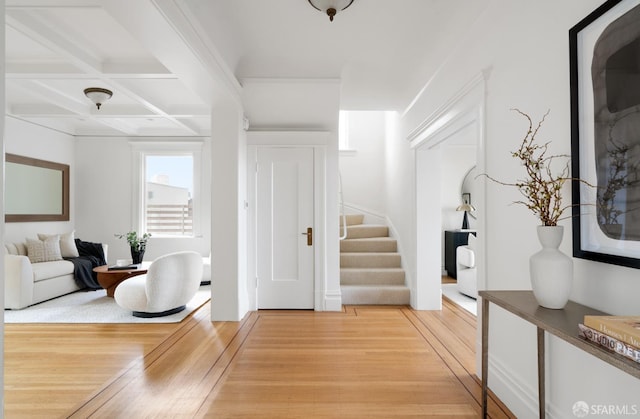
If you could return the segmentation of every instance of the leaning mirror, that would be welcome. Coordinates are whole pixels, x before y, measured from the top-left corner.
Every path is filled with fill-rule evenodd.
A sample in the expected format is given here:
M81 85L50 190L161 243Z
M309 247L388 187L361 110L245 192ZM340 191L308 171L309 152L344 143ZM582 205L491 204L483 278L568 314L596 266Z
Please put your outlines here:
M5 222L59 221L69 221L69 165L11 154L5 154Z

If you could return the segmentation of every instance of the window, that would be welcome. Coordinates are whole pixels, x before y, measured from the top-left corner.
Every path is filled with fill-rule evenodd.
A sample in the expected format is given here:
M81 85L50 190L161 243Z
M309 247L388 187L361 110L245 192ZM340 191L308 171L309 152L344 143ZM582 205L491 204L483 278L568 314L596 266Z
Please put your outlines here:
M348 111L339 111L339 150L349 150L349 116Z
M137 171L139 175L136 211L134 221L141 231L151 234L156 237L194 237L199 235L199 194L201 174L200 162L201 144L167 143L158 144L142 143L134 145L134 151L139 156L136 160L139 166Z
M186 236L193 236L193 155L157 155L147 154L144 161L145 173L145 189L144 207L145 231L153 235Z

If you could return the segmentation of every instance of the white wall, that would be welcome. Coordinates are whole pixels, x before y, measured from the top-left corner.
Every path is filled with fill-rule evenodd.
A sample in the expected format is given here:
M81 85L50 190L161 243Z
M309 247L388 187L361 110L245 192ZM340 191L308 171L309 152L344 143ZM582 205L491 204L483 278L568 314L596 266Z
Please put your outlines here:
M122 137L110 138L79 138L75 140L75 159L71 172L76 173L75 202L75 220L76 236L84 240L109 244L109 263L121 258L130 258L130 249L125 240L116 238L114 234L122 234L132 230L140 230L134 224L132 208L137 200L134 194L134 181L138 178L134 172L134 153L129 139ZM152 260L164 254L182 250L193 250L207 256L210 250L211 212L210 176L211 162L210 140L206 139L203 144L202 157L202 221L201 235L193 238L168 238L152 237L149 241L145 254L145 260ZM156 139L161 142L167 139Z
M49 222L5 223L5 231L4 242L24 242L26 237L36 239L38 233L52 234L59 233L67 233L73 229L76 216L75 206L76 198L75 189L77 174L74 166L75 154L74 149L75 145L73 137L65 134L21 121L7 116L5 120L5 152L69 165L70 169L70 221Z
M511 180L520 173L518 164L509 154L521 140L528 126L509 108L518 107L538 119L550 108L551 112L541 132L541 138L553 140L551 152L555 154L570 153L570 130L568 30L603 2L599 0L536 1L493 0L476 24L469 27L464 39L410 110L402 118L398 138L388 144L388 165L398 170L388 170L388 193L388 211L402 237L410 237L416 215L406 210L412 203L414 177L414 158L405 137L480 72L486 73L485 163L487 172L500 179ZM637 404L638 380L554 338L547 339L547 400L551 417L574 417L571 408L576 401L583 400L588 403ZM486 199L487 289L530 289L527 258L539 249L534 227L539 223L524 207L512 205L519 197L518 190L487 182ZM492 310L489 385L518 417L535 417L537 406L535 328L500 309ZM574 284L571 299L613 313L626 314L637 313L637 296L640 292L637 270L575 259ZM565 220L565 236L561 249L571 255L571 223ZM570 201L569 189L563 195Z
M240 321L249 309L248 304L249 298L247 292L247 256L248 246L246 225L247 219L245 204L247 198L246 169L246 136L242 128L242 111L233 103L229 101L215 105L212 110L212 172L211 193L213 197L210 215L211 221L212 282L211 321Z
M5 150L6 132L6 117L0 123L0 150ZM4 82L0 86L0 115L5 115L5 91ZM0 326L0 347L4 349L4 308L3 312L0 316L1 325ZM5 4L4 0L0 0L0 21L4 26L5 18ZM4 57L5 36L3 32L0 36L0 54ZM0 163L0 184L4 185L4 158ZM4 243L5 237L4 222L0 228L0 243ZM0 291L0 301L2 301L4 307L4 274ZM3 81L5 77L5 66L4 61L0 65L0 76ZM4 351L0 351L0 370L4 371ZM4 193L0 195L0 208L4 208ZM4 258L0 258L0 272L4 272ZM4 406L4 390L0 397L0 406ZM4 389L4 373L0 379L0 386ZM4 218L4 209L0 213L1 217Z
M342 180L343 192L345 203L378 215L386 215L386 210L384 185L385 173L385 159L384 155L386 128L385 124L386 118L385 112L377 111L349 111L348 116L348 127L349 147L352 151L340 153L339 163Z
M416 265L418 257L416 249L415 233L416 229L415 168L415 159L413 151L409 148L407 143L401 135L400 125L401 119L398 113L387 113L387 127L385 147L385 171L386 177L384 185L387 214L389 221L397 235L396 238L403 257L403 264L407 278L407 283L411 284L416 276Z

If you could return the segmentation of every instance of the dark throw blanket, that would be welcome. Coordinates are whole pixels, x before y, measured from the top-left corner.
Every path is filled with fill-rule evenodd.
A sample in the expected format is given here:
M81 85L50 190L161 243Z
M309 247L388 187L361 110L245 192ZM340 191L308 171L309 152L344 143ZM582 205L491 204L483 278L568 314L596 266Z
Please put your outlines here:
M64 258L74 264L74 275L77 285L82 288L88 288L92 290L103 289L97 280L97 275L92 269L106 264L102 244L98 243L85 242L79 239L75 239L75 243L80 257L68 258Z

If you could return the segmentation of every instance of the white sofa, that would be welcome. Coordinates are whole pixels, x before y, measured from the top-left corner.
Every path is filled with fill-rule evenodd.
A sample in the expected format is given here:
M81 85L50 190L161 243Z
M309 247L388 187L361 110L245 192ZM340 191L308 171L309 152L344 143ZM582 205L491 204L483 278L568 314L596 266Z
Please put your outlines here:
M460 246L456 248L457 280L457 288L459 292L472 298L477 299L478 295L477 284L477 271L475 253L476 239L475 235L469 233L468 240L468 244L464 246Z
M65 260L48 261L32 263L28 256L26 243L7 243L5 247L5 309L20 309L53 298L76 291L80 289L74 278L74 266L72 262ZM106 261L108 248L106 244L102 244L104 255Z

